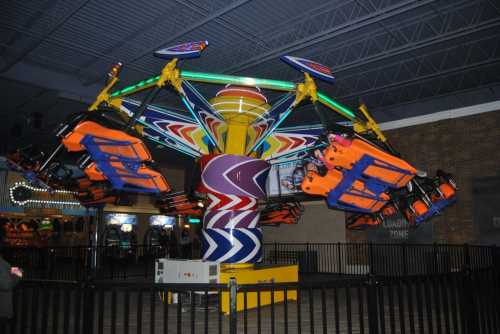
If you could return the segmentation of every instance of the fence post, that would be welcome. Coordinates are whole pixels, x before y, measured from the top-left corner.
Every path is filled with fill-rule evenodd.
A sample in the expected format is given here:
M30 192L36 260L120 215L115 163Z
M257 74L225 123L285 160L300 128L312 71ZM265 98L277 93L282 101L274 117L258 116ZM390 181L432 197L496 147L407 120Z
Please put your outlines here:
M373 246L372 242L369 242L368 246L369 258L369 273L370 275L374 275L374 261Z
M460 306L462 310L462 314L465 318L465 329L464 329L466 333L474 333L478 332L479 326L478 311L477 304L474 297L477 288L474 281L473 274L470 268L466 268L462 273L462 291L463 297L461 301L462 305Z
M402 243L402 247L403 265L403 275L406 276L408 275L408 267L407 250L407 246L406 242L404 242Z
M469 250L469 246L466 242L464 245L464 252L465 270L469 270L471 268L470 255Z
M306 244L306 268L307 268L305 272L308 273L312 272L311 271L310 258L310 245L308 241Z
M276 240L274 243L274 264L277 264L278 260L277 262L278 251L277 248L278 246Z
M342 258L341 253L342 255L341 249L341 245L339 241L337 244L337 251L339 255L338 260L339 269L339 273L343 272L342 271Z
M369 330L369 334L379 334L378 322L379 314L378 316L377 293L377 284L376 277L370 273L366 282L367 290L367 310Z
M438 253L437 248L437 244L435 241L433 244L433 274L437 274L441 272L439 270Z
M490 245L490 252L491 262L491 266L493 269L497 269L499 263L497 259L497 247L495 244L491 244L493 245Z
M83 290L83 317L82 321L83 325L83 334L92 334L94 327L94 285L92 280L85 280L81 286Z
M228 282L229 292L230 315L229 322L230 324L229 329L230 329L229 333L232 334L237 334L237 282L235 278L231 277Z

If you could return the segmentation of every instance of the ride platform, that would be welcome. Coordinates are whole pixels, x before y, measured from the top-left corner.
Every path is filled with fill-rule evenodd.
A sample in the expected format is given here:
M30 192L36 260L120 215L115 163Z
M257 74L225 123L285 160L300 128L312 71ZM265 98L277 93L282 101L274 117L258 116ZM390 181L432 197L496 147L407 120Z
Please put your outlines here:
M248 265L250 264L236 265L222 265L219 276L219 283L223 284L228 283L231 278L235 278L238 285L252 284L295 283L299 281L298 265ZM272 300L275 304L285 301L285 296L283 291L264 291L260 293L260 304L258 298L258 292L246 292L246 310L261 306L270 305ZM221 301L221 309L224 314L229 314L230 307L229 300L229 293L223 291ZM238 312L245 309L244 298L244 293L237 293L237 301L236 306ZM288 290L286 294L287 300L297 300L297 290Z

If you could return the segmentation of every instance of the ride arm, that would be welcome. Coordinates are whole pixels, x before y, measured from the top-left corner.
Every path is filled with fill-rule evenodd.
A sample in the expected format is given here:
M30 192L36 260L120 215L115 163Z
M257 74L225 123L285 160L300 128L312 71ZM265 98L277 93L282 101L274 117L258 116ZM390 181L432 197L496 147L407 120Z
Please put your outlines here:
M380 129L379 125L375 121L371 116L368 111L366 106L363 102L359 108L361 112L366 119L366 123L359 120L356 120L353 125L355 132L360 134L365 133L371 131L377 138L379 140L385 144L388 144L387 139Z
M109 73L108 72L109 79L105 87L101 90L96 99L88 109L88 111L93 111L97 110L99 106L103 103L109 103L110 99L110 94L109 92L119 80L118 76L122 65L120 62L113 66L113 67Z

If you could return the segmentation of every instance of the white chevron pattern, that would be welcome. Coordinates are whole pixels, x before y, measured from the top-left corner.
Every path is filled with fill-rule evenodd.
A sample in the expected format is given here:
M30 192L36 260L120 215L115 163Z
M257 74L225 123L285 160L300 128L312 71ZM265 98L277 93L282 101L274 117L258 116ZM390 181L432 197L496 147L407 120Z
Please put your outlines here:
M217 208L217 210L228 210L237 207L238 210L250 210L254 209L257 205L257 199L249 197L245 199L243 199L235 195L230 195L224 194L216 195L208 192L209 204L206 210L212 210L220 204L226 202L225 204ZM248 204L241 207L239 207L243 201L248 201Z
M207 222L205 218L206 228L223 228L227 229L242 228L237 225L246 217L254 213L254 210L237 211L229 210L217 210L217 213ZM224 227L219 226L219 227L215 226L223 216L232 213L233 217L226 223ZM252 221L244 228L256 228L261 214L256 214Z

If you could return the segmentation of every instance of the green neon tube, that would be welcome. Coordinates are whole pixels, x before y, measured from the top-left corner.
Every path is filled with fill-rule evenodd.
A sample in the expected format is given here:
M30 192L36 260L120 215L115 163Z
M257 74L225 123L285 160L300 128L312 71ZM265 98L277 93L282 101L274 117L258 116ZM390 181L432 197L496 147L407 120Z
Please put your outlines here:
M181 77L184 79L196 82L202 82L216 84L233 84L237 85L258 87L268 89L284 91L292 91L296 88L293 82L277 80L256 78L235 76L202 72L196 72L181 70ZM111 98L120 97L124 95L129 95L153 85L159 80L160 76L154 76L112 93L110 96ZM352 111L320 92L318 92L319 101L328 107L340 113L349 119L352 120L356 119L356 115Z
M319 101L323 104L332 109L342 114L351 120L355 120L356 119L356 115L350 110L327 96L325 94L318 92Z
M135 84L125 87L122 89L112 93L110 96L111 98L123 96L121 95L127 95L132 94L139 90L146 88L155 84L157 80L159 80L160 76L155 76L141 81Z
M295 84L292 82L276 80L245 77L217 74L200 72L196 72L181 70L181 77L187 80L218 84L231 84L271 89L276 90L289 91L294 90Z
M276 80L234 76L210 73L186 71L182 70L181 73L181 78L192 81L199 82L203 82L217 84L232 84L246 86L250 86L275 90L286 91L293 91L296 85L292 82ZM153 76L115 92L110 95L112 98L131 94L137 91L148 87L154 85L161 76Z

